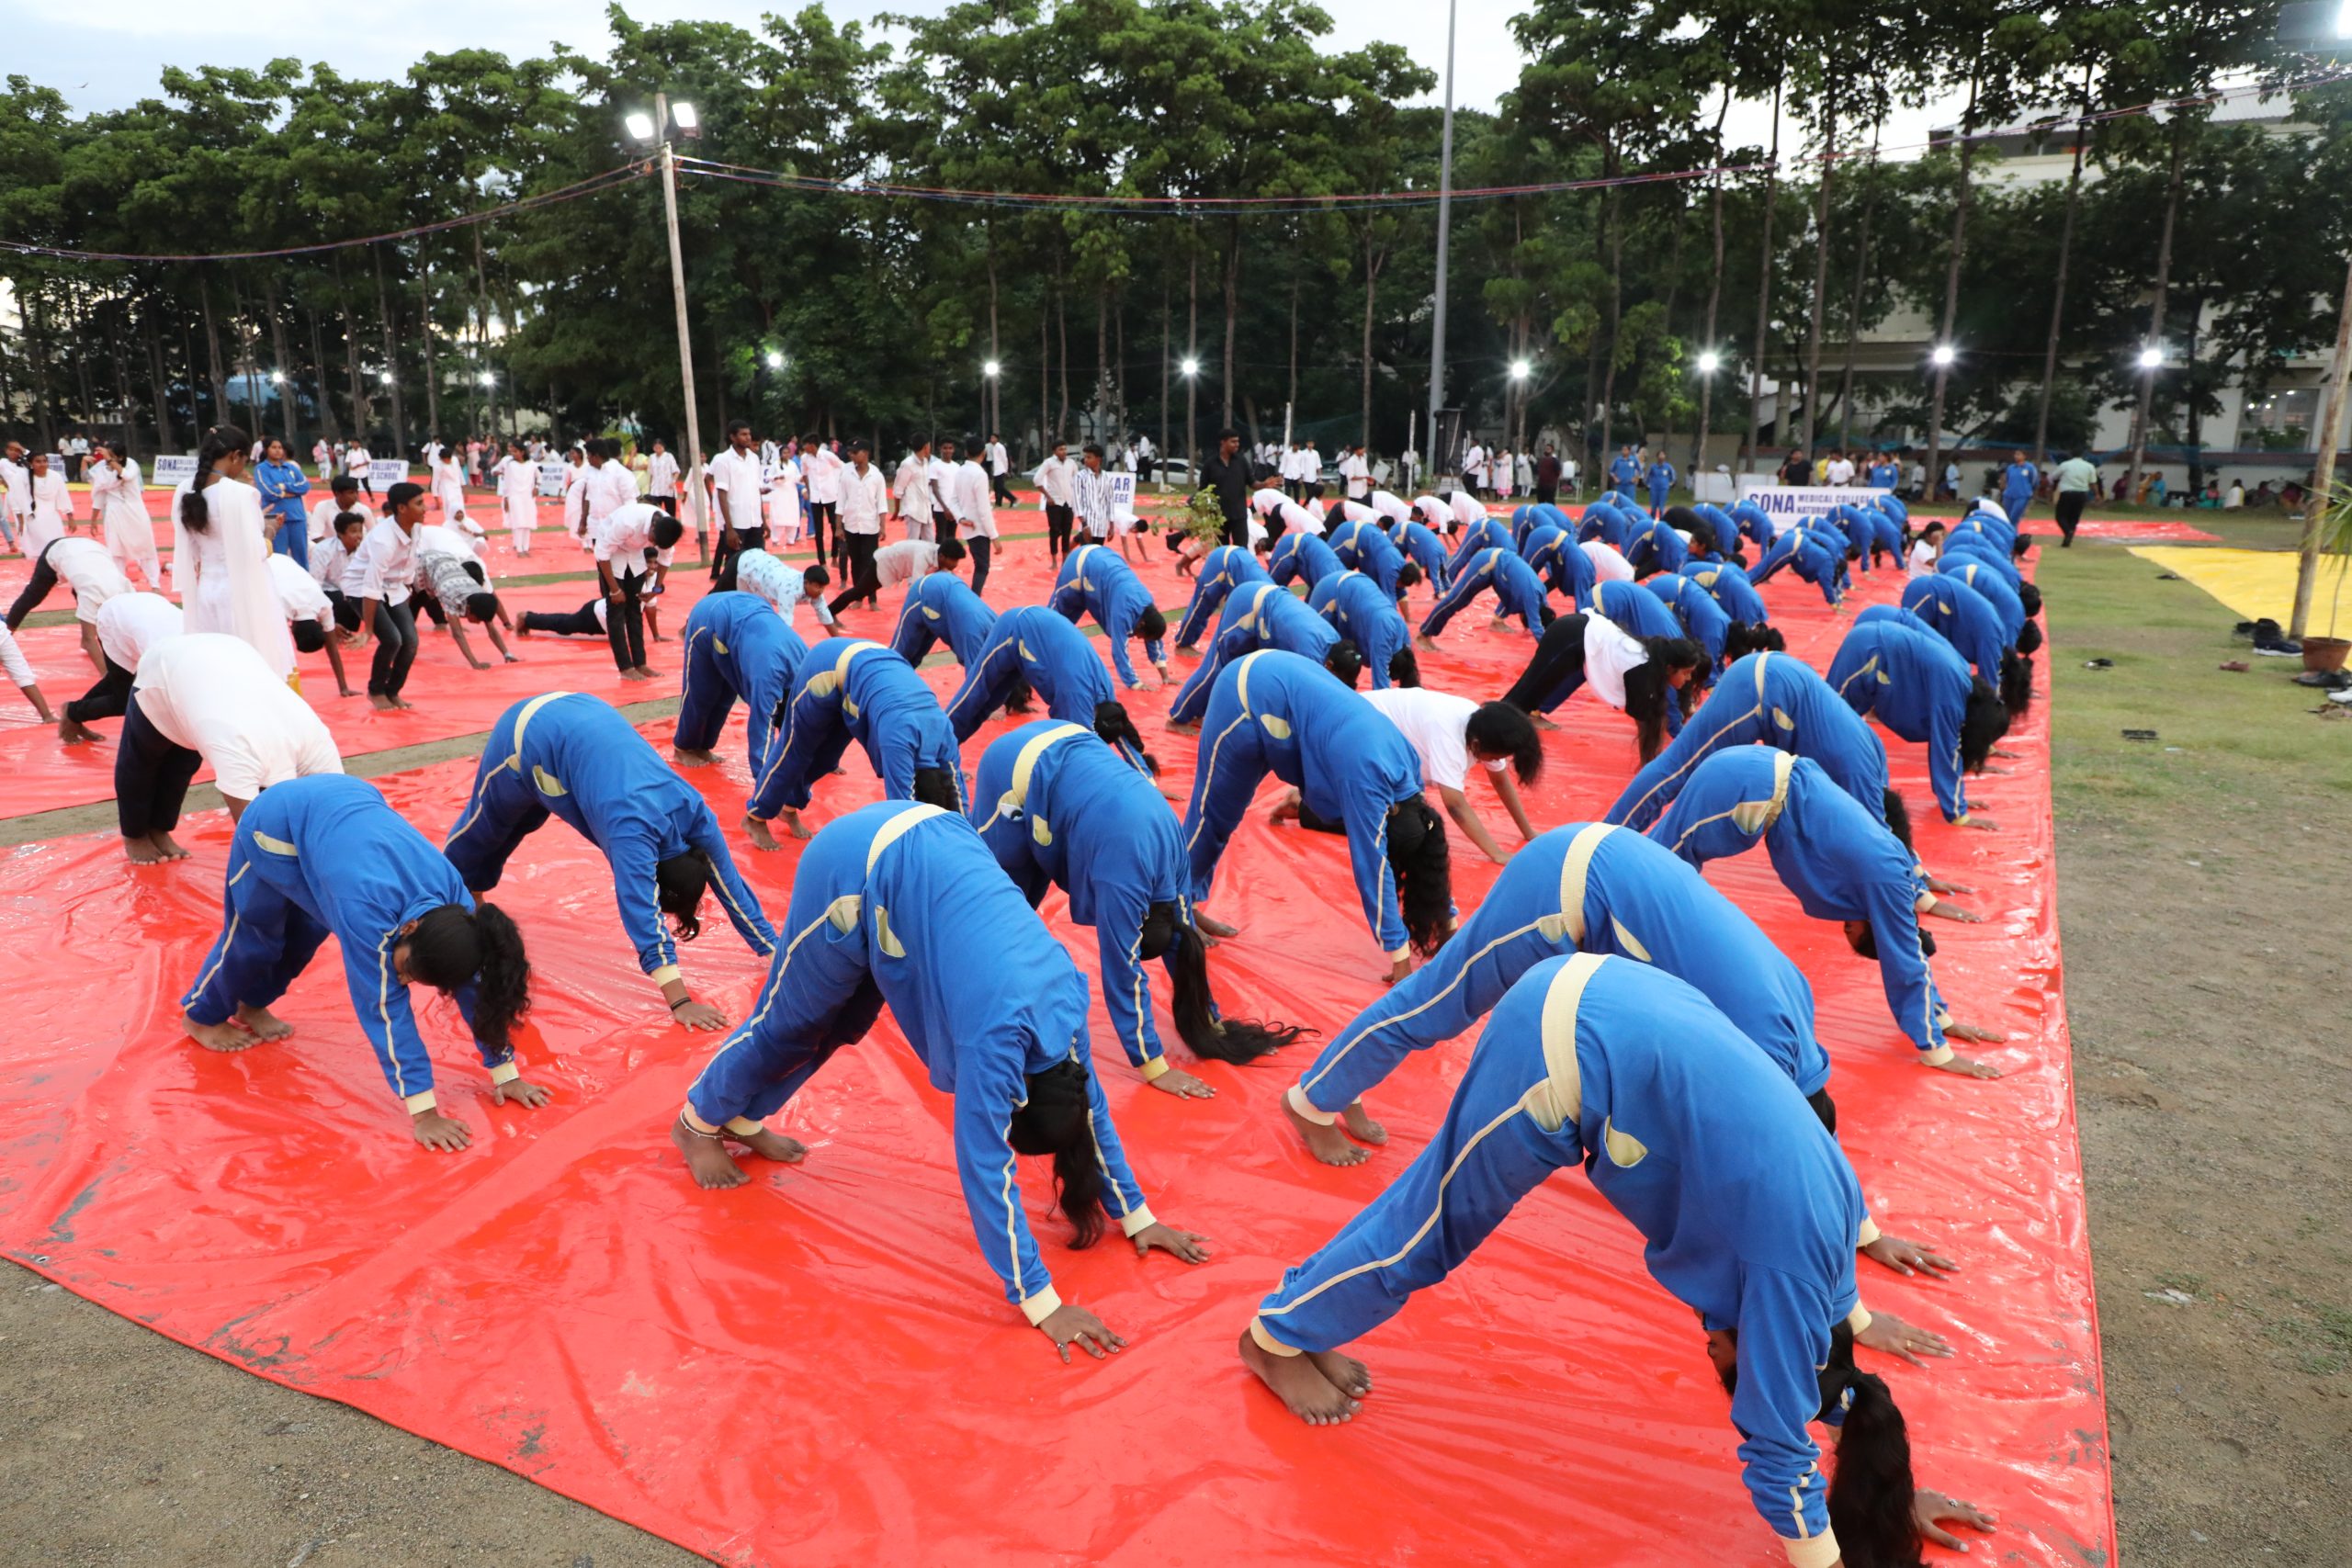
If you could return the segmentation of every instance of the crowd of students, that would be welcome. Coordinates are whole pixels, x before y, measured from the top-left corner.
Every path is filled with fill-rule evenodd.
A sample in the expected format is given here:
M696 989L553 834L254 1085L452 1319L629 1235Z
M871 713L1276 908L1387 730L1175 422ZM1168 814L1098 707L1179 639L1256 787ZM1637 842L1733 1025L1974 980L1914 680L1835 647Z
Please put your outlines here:
M1267 1108L1325 1164L1361 1163L1388 1143L1363 1100L1408 1053L1483 1031L1436 1137L1330 1242L1288 1271L1238 1331L1238 1357L1299 1418L1325 1425L1363 1412L1372 1376L1346 1348L1453 1271L1550 1172L1576 1164L1647 1242L1649 1271L1700 1317L1759 1514L1801 1566L1896 1564L1990 1515L1914 1485L1902 1414L1856 1349L1915 1359L1951 1347L1860 1300L1856 1257L1900 1272L1948 1272L1951 1260L1874 1224L1844 1154L1807 979L1696 867L1761 844L1808 916L1838 921L1923 1068L1986 1078L1996 1068L1953 1047L2002 1037L1954 1018L1936 987L1929 919L1980 919L1919 862L1877 731L1925 749L1935 807L1951 823L1993 830L1967 793L2030 697L2040 597L2019 567L2027 546L1997 501L1917 531L1894 499L1780 525L1756 506L1647 506L1625 485L1572 515L1542 502L1498 517L1465 494L1412 496L1268 474L1227 543L1169 534L1192 596L1173 625L1140 573L1153 524L1114 516L1098 447L1039 470L1055 587L1041 605L1000 607L984 597L999 525L995 444L918 446L886 477L863 442L762 452L741 423L708 472L714 583L680 628L682 705L666 760L602 699L552 691L514 704L492 729L457 825L437 849L343 765L293 673L298 652L374 651L368 692L401 706L419 609L510 654L463 500L396 484L375 514L345 475L311 502L236 430L215 432L173 507L178 606L92 539L49 538L9 626L64 584L98 681L58 722L69 743L118 716L118 812L132 861L185 859L173 832L197 766L213 766L234 824L220 934L182 998L186 1032L206 1048L238 1051L292 1032L270 1010L334 933L358 1021L419 1145L464 1148L466 1122L443 1111L408 995L420 983L457 1000L499 1103L545 1104L514 1043L531 1001L526 925L486 899L526 837L555 817L603 852L635 960L676 1022L726 1034L687 1091L669 1134L697 1185L740 1184L745 1157L798 1162L808 1149L766 1122L887 1007L933 1086L953 1097L956 1179L1004 1298L1068 1359L1125 1341L1054 1285L1022 1207L1018 1155L1051 1156L1057 1205L1082 1247L1114 1223L1136 1251L1202 1262L1205 1238L1157 1215L1112 1122L1088 1036L1098 991L1127 1062L1154 1089L1189 1100L1216 1091L1159 1037L1149 964L1165 971L1176 1035L1193 1061L1247 1063L1299 1042L1296 1024L1229 1016L1216 1000L1211 944L1249 939L1214 913L1225 850L1271 774L1273 820L1339 837L1385 983ZM517 634L602 635L624 677L648 681L643 621L685 529L672 496L640 499L611 444L587 442L564 520L595 566L599 594L571 615L525 615ZM1585 687L1631 722L1623 793L1597 822L1539 823L1521 791L1542 773L1546 716ZM1901 601L1858 615L1825 673L1790 654L1758 589L1784 570L1839 604L1857 573L1905 573ZM1487 594L1531 639L1527 668L1504 692L1464 695L1424 685L1446 625ZM679 963L708 896L770 971L740 1023L693 993ZM1190 796L1174 810L1125 694L1143 686L1135 643L1163 685L1193 657L1161 741L1195 749ZM712 761L738 702L752 774L736 840L676 770ZM800 819L855 744L887 796L812 830ZM775 851L803 839L780 921L736 869L733 844ZM1446 820L1504 872L1475 910L1457 907ZM1034 911L1052 887L1098 939L1093 983ZM903 583L888 638L855 636L842 617ZM963 671L944 703L914 669L935 648ZM988 742L967 773L964 746L996 711L1034 716ZM14 642L0 641L12 678L49 711ZM1496 832L1471 796L1476 775L1510 824ZM1843 1428L1837 1464L1826 1468L1815 1425Z

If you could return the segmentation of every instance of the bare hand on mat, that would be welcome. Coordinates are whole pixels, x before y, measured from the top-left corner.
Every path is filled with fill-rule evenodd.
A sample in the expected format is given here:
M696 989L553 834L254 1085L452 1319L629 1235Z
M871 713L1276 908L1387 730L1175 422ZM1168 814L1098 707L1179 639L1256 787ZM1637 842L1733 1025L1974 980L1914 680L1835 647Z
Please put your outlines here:
M1934 1069L1959 1076L1980 1079L1996 1079L2001 1076L1999 1069L1983 1061L1955 1054L1942 1061L1928 1065Z
M471 1135L464 1123L441 1114L435 1109L416 1112L413 1120L413 1131L417 1143L424 1147L440 1152L452 1152L467 1148Z
M729 1021L721 1010L707 1003L690 999L672 1009L673 1016L678 1023L690 1031L710 1031L724 1028Z
M1948 1038L1978 1043L2003 1043L2007 1036L2002 1032L1955 1021L1944 1026L1944 1032Z
M1890 1313L1874 1313L1869 1326L1855 1336L1855 1343L1894 1355L1914 1365L1924 1365L1921 1356L1947 1358L1954 1354L1951 1346L1939 1335L1913 1326Z
M1985 917L1982 914L1950 902L1939 899L1922 912L1928 915L1964 923L1982 923Z
M1925 1488L1916 1491L1913 1506L1914 1520L1925 1539L1960 1552L1969 1551L1969 1544L1940 1526L1946 1522L1963 1523L1977 1530L1991 1532L1996 1527L1997 1517L1967 1502Z
M1205 1236L1197 1233L1178 1230L1157 1222L1131 1236L1138 1258L1146 1257L1154 1247L1168 1251L1185 1262L1195 1264L1205 1261L1209 1255Z
M491 1085L491 1098L493 1104L516 1103L529 1109L542 1108L551 1101L551 1092L543 1087L519 1077Z
M1065 1303L1036 1325L1053 1341L1065 1365L1071 1362L1070 1347L1074 1342L1098 1360L1124 1348L1125 1340L1111 1331L1088 1308Z
M1958 1269L1957 1262L1908 1239L1883 1234L1860 1250L1866 1256L1902 1275L1924 1274L1930 1278L1939 1278Z
M1149 1081L1151 1086L1162 1092L1187 1099L1215 1098L1216 1089L1202 1079L1180 1068L1172 1067Z

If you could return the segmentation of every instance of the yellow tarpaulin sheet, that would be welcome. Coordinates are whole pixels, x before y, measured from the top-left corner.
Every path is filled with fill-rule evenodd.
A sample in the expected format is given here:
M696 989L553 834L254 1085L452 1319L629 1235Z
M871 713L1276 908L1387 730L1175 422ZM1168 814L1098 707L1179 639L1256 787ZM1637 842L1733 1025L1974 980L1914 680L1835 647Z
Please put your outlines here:
M2228 548L2151 546L2134 547L2131 552L2188 580L2246 620L2272 618L2283 627L2290 622L2299 558L2294 551L2261 551ZM2341 611L2352 617L2352 592L2343 592L2336 558L2322 557L2312 615L2314 636L2325 632L2331 594L2341 594Z

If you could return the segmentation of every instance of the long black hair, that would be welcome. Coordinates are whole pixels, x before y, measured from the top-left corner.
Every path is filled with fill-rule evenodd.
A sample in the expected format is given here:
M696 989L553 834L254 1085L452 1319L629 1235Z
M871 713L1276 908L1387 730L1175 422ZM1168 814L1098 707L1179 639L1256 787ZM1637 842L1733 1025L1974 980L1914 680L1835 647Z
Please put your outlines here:
M1450 871L1450 850L1442 821L1420 795L1392 807L1386 823L1386 854L1395 876L1400 912L1413 950L1426 956L1435 952L1445 941L1453 913Z
M1666 705L1670 700L1677 702L1685 719L1690 716L1702 673L1710 667L1703 650L1696 642L1685 637L1646 637L1639 639L1649 655L1644 663L1625 673L1626 713L1635 720L1640 761L1646 765L1665 746ZM1693 678L1677 692L1668 678L1676 668L1692 671Z
M1346 637L1337 638L1323 660L1323 667L1351 688L1354 688L1364 664L1363 654L1353 640Z
M1883 1381L1874 1374L1852 1371L1847 1386L1845 1413L1826 1502L1831 1525L1848 1568L1921 1568L1923 1540L1914 1515L1916 1486L1905 1420ZM1846 1353L1850 1370L1850 1332L1846 1331Z
M512 1054L512 1028L530 1011L529 964L519 928L502 909L487 901L478 899L472 912L457 904L441 905L423 915L404 941L409 952L407 967L413 977L448 995L471 983L476 988L473 1027L478 1041L496 1053Z
M931 805L947 811L960 813L964 807L956 773L947 768L925 767L915 770L912 787L913 798L920 803Z
M2013 649L2004 650L2001 658L1998 697L2006 711L2011 716L2021 716L2030 705L2032 685L2030 661Z
M1964 771L1973 773L1983 772L1994 745L2007 733L2014 710L1981 679L1973 681L1962 720L1961 737L1961 759ZM2007 685L2007 674L2005 662L2004 683Z
M1392 655L1389 663L1389 677L1394 685L1408 688L1421 687L1422 680L1415 650L1408 645L1400 646Z
M1146 749L1143 739L1131 716L1122 704L1116 701L1105 701L1097 704L1093 716L1093 729L1100 738L1115 750L1129 750L1141 760L1148 773L1156 776L1161 770L1156 759Z
M209 506L203 491L216 479L215 466L221 457L250 449L251 437L238 426L223 425L215 427L201 442L198 454L198 467L187 491L181 497L178 520L190 533L205 534L209 523Z
M1183 917L1176 901L1165 900L1149 905L1140 930L1137 952L1139 958L1165 957L1172 983L1171 1010L1181 1037L1194 1054L1202 1058L1238 1063L1254 1060L1297 1040L1306 1031L1303 1027L1250 1020L1219 1018L1208 979L1205 943L1196 925Z
M1726 666L1751 653L1769 651L1785 652L1785 637L1780 629L1766 623L1733 620L1724 634L1722 659Z
M1026 1076L1027 1100L1012 1113L1007 1138L1017 1154L1053 1156L1057 1203L1073 1226L1072 1247L1083 1250L1099 1239L1104 1228L1103 1192L1106 1184L1092 1134L1087 1069L1076 1060L1065 1060L1043 1072Z
M1906 852L1916 852L1907 807L1902 795L1891 786L1883 791L1883 817L1889 830L1898 840Z
M1485 703L1476 709L1465 724L1464 740L1474 750L1491 756L1508 756L1519 783L1531 785L1541 773L1544 758L1541 738L1529 714L1505 700Z
M659 907L671 919L679 941L690 942L699 936L702 927L697 909L711 876L711 864L703 853L692 851L661 860L656 868Z

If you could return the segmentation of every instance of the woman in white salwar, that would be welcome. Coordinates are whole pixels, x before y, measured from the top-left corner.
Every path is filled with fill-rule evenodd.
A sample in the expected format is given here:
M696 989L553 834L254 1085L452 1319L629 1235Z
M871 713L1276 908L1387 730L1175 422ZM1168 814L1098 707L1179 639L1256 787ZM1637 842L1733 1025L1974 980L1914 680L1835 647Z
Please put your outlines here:
M537 466L529 460L526 447L519 440L506 443L506 454L492 468L504 522L509 530L512 547L518 556L526 557L530 554L532 535L537 522L536 490L537 476Z
M143 476L134 459L109 442L96 445L88 469L95 508L102 527L102 537L114 561L128 576L135 563L139 570L142 588L158 592L163 583L152 522L144 502Z
M226 633L250 643L280 679L291 680L296 667L295 651L285 616L268 571L269 537L258 491L244 480L250 467L249 439L241 429L223 425L207 436L198 454L198 471L175 506L174 577L182 600L186 631Z

